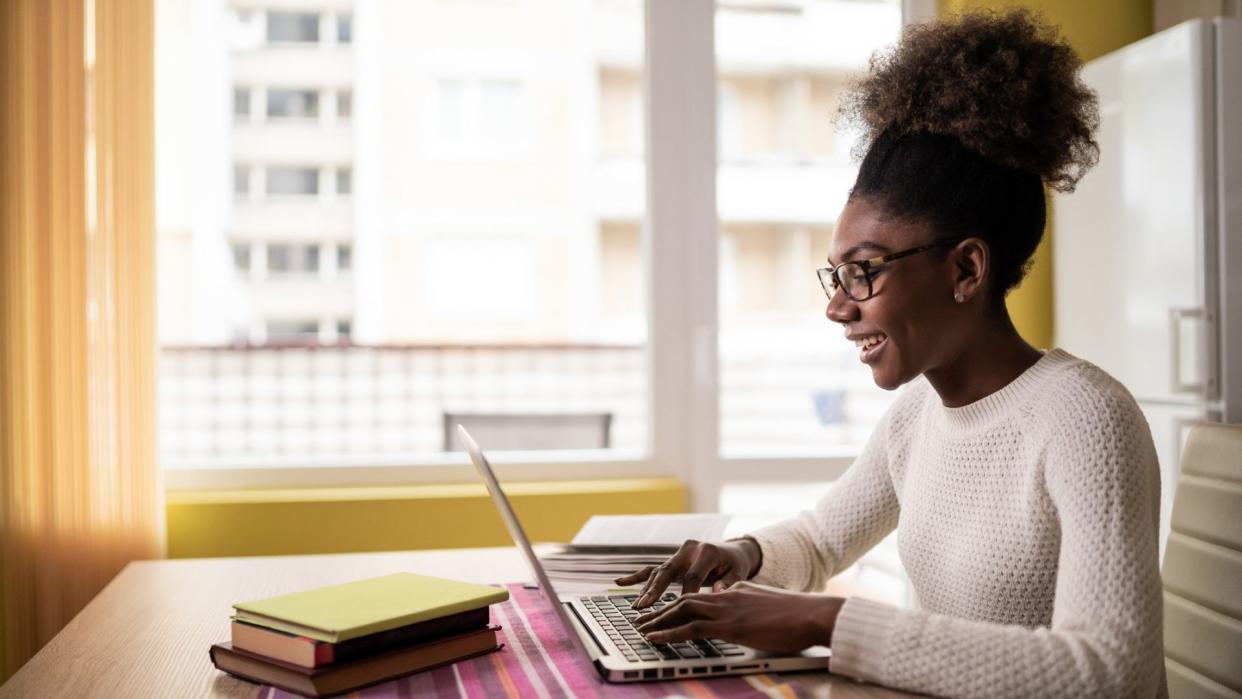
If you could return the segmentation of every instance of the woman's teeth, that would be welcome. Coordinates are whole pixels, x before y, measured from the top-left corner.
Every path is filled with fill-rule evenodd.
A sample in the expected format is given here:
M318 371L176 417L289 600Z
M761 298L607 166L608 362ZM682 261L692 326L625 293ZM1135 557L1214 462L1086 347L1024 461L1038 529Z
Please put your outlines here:
M856 347L866 350L882 341L886 336L882 334L875 335L859 338L855 341Z

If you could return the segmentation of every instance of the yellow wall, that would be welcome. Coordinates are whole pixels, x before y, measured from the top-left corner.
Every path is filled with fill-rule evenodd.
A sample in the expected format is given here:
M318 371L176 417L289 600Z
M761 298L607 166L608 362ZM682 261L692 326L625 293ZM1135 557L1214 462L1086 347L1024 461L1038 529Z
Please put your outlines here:
M940 0L941 14L981 8L1027 7L1042 13L1046 21L1056 25L1084 60L1088 61L1147 36L1152 33L1152 3L1148 0ZM1047 234L1035 254L1035 264L1021 287L1011 293L1008 304L1015 323L1024 337L1036 347L1051 347L1053 340L1053 278L1051 246L1054 242L1051 227L1051 207Z
M510 545L511 541L482 484L437 484L409 486L169 493L167 505L168 555L172 558L353 552ZM686 512L686 490L678 480L668 478L629 479L506 484L506 491L528 535L535 541L568 541L592 514L630 514Z

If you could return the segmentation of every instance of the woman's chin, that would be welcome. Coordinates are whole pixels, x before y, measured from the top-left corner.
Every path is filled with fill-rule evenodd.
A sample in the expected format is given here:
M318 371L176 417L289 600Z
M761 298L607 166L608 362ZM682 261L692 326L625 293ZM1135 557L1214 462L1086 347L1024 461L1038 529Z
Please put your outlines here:
M898 388L909 380L908 378L903 378L899 372L890 369L881 363L870 366L872 371L874 383L881 389L891 391Z

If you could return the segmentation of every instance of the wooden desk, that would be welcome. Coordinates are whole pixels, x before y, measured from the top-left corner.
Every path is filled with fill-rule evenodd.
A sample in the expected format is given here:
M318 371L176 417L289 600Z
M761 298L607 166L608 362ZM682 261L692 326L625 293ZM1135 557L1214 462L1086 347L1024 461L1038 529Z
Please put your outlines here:
M238 601L267 597L301 589L402 571L445 576L482 583L502 583L529 579L524 563L515 548L493 548L381 553L141 561L130 564L44 648L0 688L0 697L258 697L258 686L223 674L212 666L207 655L210 644L228 640L231 605ZM825 672L792 675L817 696L838 699L914 696L833 676Z

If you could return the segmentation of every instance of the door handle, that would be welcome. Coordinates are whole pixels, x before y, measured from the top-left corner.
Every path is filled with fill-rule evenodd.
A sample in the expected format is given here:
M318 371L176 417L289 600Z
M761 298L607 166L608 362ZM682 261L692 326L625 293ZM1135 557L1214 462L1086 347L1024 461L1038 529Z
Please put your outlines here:
M1200 396L1204 396L1205 388L1202 380L1190 382L1183 380L1182 371L1182 323L1184 319L1204 320L1206 316L1204 309L1197 307L1193 308L1169 308L1170 351L1170 372L1171 390L1175 393L1192 393Z

